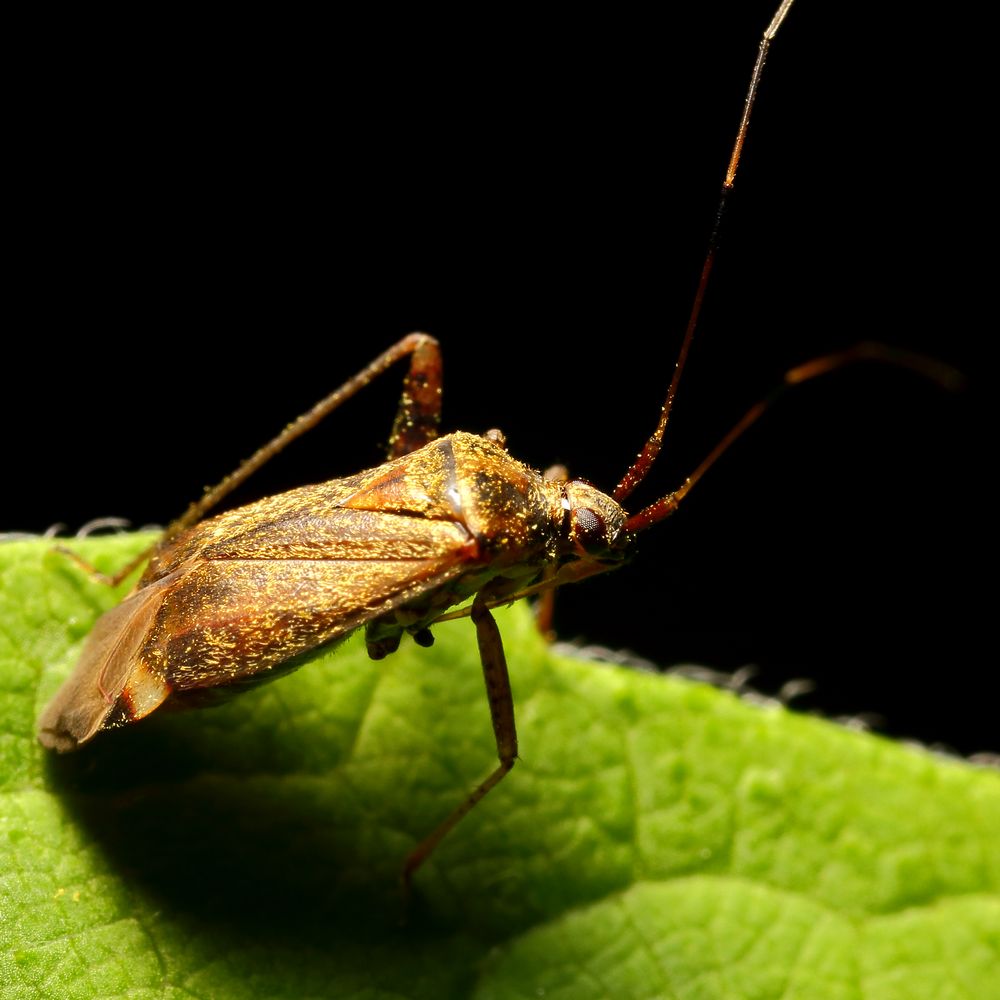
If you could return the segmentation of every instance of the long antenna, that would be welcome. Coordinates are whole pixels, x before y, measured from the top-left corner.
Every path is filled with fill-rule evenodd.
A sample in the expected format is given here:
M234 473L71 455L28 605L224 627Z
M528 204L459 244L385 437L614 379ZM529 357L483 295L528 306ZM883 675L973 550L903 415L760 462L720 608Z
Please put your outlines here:
M783 0L762 36L744 104L743 111L722 189L721 196L700 277L678 357L656 429L613 492L614 499L620 503L642 482L660 451L682 371L685 365L702 306L718 243L718 237L727 200L732 190L749 125L751 114L770 44L795 0Z
M671 515L704 474L739 437L765 413L768 408L790 388L857 362L882 362L906 369L935 382L945 389L957 390L964 384L964 378L960 372L950 366L919 354L873 342L861 342L843 351L814 358L786 372L781 382L772 392L749 409L744 415L716 445L680 488L627 518L625 526L627 532L633 533L641 531Z

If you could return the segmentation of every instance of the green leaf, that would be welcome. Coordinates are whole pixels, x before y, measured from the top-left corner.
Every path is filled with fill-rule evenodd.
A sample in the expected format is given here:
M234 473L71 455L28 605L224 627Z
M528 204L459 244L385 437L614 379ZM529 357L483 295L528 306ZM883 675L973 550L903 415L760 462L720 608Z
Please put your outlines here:
M213 709L174 714L163 711L64 757L45 753L34 740L34 720L70 669L96 616L117 598L42 540L0 546L0 997L7 998L521 998L873 998L1000 998L1000 774L774 708L759 708L697 683L555 657L539 640L523 607L500 614L515 692L522 759L509 777L454 830L419 874L405 925L397 881L404 855L492 768L495 756L473 630L467 620L440 625L433 650L412 646L377 664L353 641L290 676ZM135 535L77 543L83 557L113 569L149 539Z

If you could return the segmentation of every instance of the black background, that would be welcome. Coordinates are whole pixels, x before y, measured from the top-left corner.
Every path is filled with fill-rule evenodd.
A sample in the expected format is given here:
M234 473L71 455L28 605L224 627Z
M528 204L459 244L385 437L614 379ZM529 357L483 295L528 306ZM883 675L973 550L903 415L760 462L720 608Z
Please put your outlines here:
M16 156L13 292L4 406L9 447L2 527L33 532L109 514L162 524L292 418L406 332L424 328L442 341L446 366L445 429L503 428L513 454L540 468L557 460L609 491L651 430L681 338L758 37L772 10L759 2L699 5L663 29L637 14L565 21L396 22L373 33L348 23L274 38L273 52L233 45L167 61L140 48L36 84ZM883 366L858 367L791 393L703 480L676 516L648 533L629 568L559 594L558 631L667 663L698 662L729 670L753 663L759 688L772 693L791 677L813 678L819 689L799 704L829 714L876 713L884 731L969 752L1000 749L994 716L998 688L984 588L971 574L994 571L985 510L985 396L994 379L976 348L981 325L969 302L983 270L969 248L977 207L976 153L965 115L973 88L936 24L872 19L856 26L842 9L801 1L774 44L716 270L662 461L636 500L644 503L676 486L748 407L801 360L870 338L923 351L963 368L970 383L956 394ZM390 376L291 449L239 494L244 499L378 463L394 410L399 378Z

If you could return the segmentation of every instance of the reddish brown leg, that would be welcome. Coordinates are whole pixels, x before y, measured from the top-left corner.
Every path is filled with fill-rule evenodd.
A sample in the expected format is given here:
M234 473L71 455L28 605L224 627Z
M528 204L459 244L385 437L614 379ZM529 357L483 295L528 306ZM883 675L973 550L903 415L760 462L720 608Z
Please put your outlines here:
M556 640L556 634L553 626L555 606L556 587L553 585L541 591L535 609L535 622L540 634L546 642L551 643ZM543 572L543 582L547 582L554 578L555 570L551 567L547 567Z
M181 517L168 526L161 544L199 521L227 495L294 440L317 425L322 419L404 357L411 355L411 368L404 382L404 391L390 441L390 457L397 457L435 437L440 410L441 378L440 350L436 340L427 334L414 333L405 337L380 355L360 372L291 423L278 435L241 464L237 469L190 506Z
M315 426L327 415L402 358L410 354L410 368L404 380L403 392L389 443L389 457L396 458L422 446L436 437L440 419L442 376L440 349L435 339L424 333L414 333L405 337L380 355L364 369L287 426L282 432L247 459L232 473L194 502L182 516L169 525L161 539L138 555L114 575L103 574L68 549L58 547L95 579L112 586L117 586L142 564L154 556L164 543L200 520L227 495L299 436Z
M544 639L548 642L555 642L556 634L553 627L556 592L556 587L552 585L542 590L539 596L535 611L536 626ZM569 478L568 469L562 464L552 466L545 470L543 477L548 482L566 483ZM543 583L549 583L554 577L557 569L552 565L548 565L543 572Z
M489 598L481 591L473 601L471 617L477 628L477 637L500 765L429 835L410 853L405 862L402 874L404 885L407 890L414 874L443 839L469 812L512 768L517 757L517 740L512 697L507 666L500 632L488 607Z
M418 449L437 437L440 423L442 386L442 365L440 349L437 341L426 335L418 334L413 336L418 338L411 356L409 369L405 377L399 406L389 441L388 458L396 458Z
M160 543L158 541L151 546L141 552L127 564L111 576L99 570L76 553L62 545L55 546L55 551L70 559L96 581L113 588L118 586L142 564L150 558L158 548Z

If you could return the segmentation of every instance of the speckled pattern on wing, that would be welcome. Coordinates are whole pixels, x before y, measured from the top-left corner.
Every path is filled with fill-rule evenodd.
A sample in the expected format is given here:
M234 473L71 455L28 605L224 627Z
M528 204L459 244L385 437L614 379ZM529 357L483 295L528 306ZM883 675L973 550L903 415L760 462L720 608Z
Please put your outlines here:
M457 433L436 440L410 454L349 477L293 490L205 520L167 542L154 556L131 598L100 621L75 672L45 712L41 740L60 749L70 749L102 729L146 715L166 697L251 683L274 675L302 654L341 639L366 622L390 636L415 631L498 576L520 587L558 557L558 536L565 515L561 490L490 442L476 435Z

